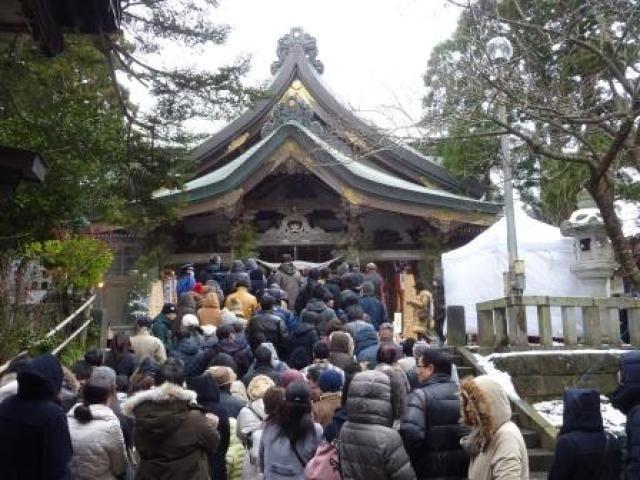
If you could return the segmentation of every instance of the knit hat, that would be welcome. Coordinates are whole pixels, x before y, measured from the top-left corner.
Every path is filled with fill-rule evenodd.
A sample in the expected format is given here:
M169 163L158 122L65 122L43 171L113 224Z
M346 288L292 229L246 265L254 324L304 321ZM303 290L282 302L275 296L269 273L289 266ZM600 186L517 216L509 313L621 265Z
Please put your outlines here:
M290 384L296 381L304 381L304 376L300 371L293 369L287 369L280 374L279 382L280 386L286 389Z
M342 376L337 370L327 369L321 373L318 383L319 388L324 392L337 392L341 390L342 386Z
M198 319L196 315L190 314L185 314L182 319L182 326L185 327L198 327L199 323Z
M257 375L251 379L247 388L247 393L251 401L259 399L263 397L265 393L270 387L275 386L275 384L272 379L267 376L263 375Z
M218 386L222 386L230 384L234 382L237 378L234 372L230 367L220 366L215 366L208 369L208 371L213 378L215 382Z
M172 303L165 303L163 306L161 313L164 314L178 313L177 312L176 306Z
M216 334L216 326L207 324L200 327L204 335L208 337Z
M93 368L91 375L87 383L90 385L107 389L111 389L116 387L116 372L111 368L107 366L101 366Z

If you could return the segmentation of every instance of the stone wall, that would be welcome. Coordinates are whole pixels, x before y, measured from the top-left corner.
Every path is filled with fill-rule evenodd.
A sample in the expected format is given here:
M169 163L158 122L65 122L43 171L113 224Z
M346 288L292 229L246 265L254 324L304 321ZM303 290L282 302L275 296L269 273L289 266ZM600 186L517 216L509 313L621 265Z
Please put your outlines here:
M619 368L619 357L622 352L618 350L597 352L592 350L583 352L573 351L541 352L537 354L530 352L521 354L513 353L502 356L496 355L490 358L497 368L510 374L516 389L520 396L531 402L548 399L561 397L565 389L570 387L583 388L594 388L606 395L611 393L618 385L617 375Z

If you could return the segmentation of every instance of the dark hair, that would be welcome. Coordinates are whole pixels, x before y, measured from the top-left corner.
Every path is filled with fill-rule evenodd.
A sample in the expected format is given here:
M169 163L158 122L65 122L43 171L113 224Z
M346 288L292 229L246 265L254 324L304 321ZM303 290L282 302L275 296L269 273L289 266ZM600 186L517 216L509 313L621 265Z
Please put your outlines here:
M118 363L123 356L128 353L131 347L129 336L124 332L118 332L114 337L111 343L111 348L115 363Z
M314 344L313 349L313 355L314 359L328 359L330 352L327 343L319 341Z
M320 269L316 267L312 267L314 268L309 269L308 274L308 278L314 280L318 280L320 277Z
M268 388L263 397L264 409L265 413L271 417L276 417L284 405L285 399L285 389L277 386L273 386Z
M440 349L428 348L423 352L421 356L424 365L433 365L434 369L434 373L440 373L451 376L452 367L451 362L447 354L443 353Z
M231 355L223 352L220 352L215 356L209 364L209 366L223 366L231 368L237 376L239 371L237 363Z
M130 380L128 376L124 374L120 375L116 375L116 391L124 393L128 392L129 388L129 382Z
M344 327L341 321L337 318L333 318L327 323L326 328L326 333L328 337L332 332L340 331L340 332L344 331Z
M319 275L320 279L324 279L325 280L329 279L329 278L331 274L331 270L327 267L321 267L320 270Z
M89 406L93 404L104 404L112 393L110 389L88 383L83 387L83 403L74 409L74 417L81 423L87 423L93 420L92 414Z
M237 280L234 285L234 290L236 290L240 287L244 287L248 289L250 288L249 282L244 278L241 278Z
M421 280L417 280L415 283L414 287L416 291L417 292L418 292L424 289L424 284Z
M397 362L398 356L398 351L395 345L382 343L379 347L377 352L376 359L378 363L382 363L392 365Z
M340 294L339 301L339 305L341 309L346 309L350 306L355 305L359 305L360 299L358 295L351 290L342 290Z
M169 358L160 368L157 378L157 384L161 384L165 382L181 385L184 383L185 379L184 362L177 358Z
M315 428L311 413L312 409L311 404L311 393L308 386L302 381L297 381L292 383L287 387L286 396L281 415L278 415L277 422L281 430L281 434L287 437L293 445L302 440L313 432Z
M101 366L103 365L104 357L102 350L97 349L93 349L86 352L83 359L93 367Z
M272 357L272 353L270 349L265 346L259 346L254 353L256 365L261 365L270 364Z
M134 373L131 377L129 383L128 391L128 395L130 396L140 391L150 390L156 384L155 377L149 373Z
M26 366L30 363L31 357L27 354L22 354L12 359L7 367L4 371L0 372L0 379L6 375L14 373L17 374Z
M357 373L362 372L360 365L356 361L352 359L345 365L344 372L345 375L341 398L341 405L344 407L347 401L349 388L351 382Z
M314 286L312 290L311 295L312 298L321 300L326 301L332 298L331 297L331 296L327 289L321 284L319 283L315 285Z
M307 371L306 376L308 381L311 381L317 384L319 380L319 378L323 370L324 369L318 368L313 368L313 366L307 369Z
M364 320L364 316L365 314L362 306L358 304L354 304L347 307L345 312L349 321Z
M88 380L92 372L92 365L88 362L84 360L78 360L71 368L71 370L75 376L78 381Z
M228 338L233 332L234 334L234 329L232 325L230 324L223 324L218 327L216 331L216 335L219 341Z
M415 338L411 337L405 339L402 344L402 348L403 352L406 357L412 357L413 355L413 348L416 342Z
M260 298L260 306L262 310L271 310L273 307L275 303L275 299L271 295L265 294Z

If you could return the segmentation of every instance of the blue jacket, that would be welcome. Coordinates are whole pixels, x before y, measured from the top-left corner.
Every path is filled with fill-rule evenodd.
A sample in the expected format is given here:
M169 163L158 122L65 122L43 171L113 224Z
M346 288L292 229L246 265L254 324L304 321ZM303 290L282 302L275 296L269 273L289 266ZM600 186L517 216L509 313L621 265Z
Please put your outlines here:
M373 295L368 295L361 298L359 302L365 312L369 317L372 324L376 330L379 330L380 325L388 321L386 309L383 303Z
M611 400L614 407L620 410L627 415L626 432L626 456L624 462L623 469L627 478L640 478L640 351L631 351L624 354L621 358L620 385L611 395Z
M191 337L181 339L178 343L177 348L171 352L171 356L180 359L184 362L185 377L191 377L200 375L204 371L206 358L204 351L200 350L195 340Z
M52 354L45 354L34 359L18 373L18 393L0 404L0 463L2 470L1 476L3 480L70 480L69 463L73 455L72 445L65 412L59 404L57 398L62 384L63 374L59 361Z
M603 423L600 408L600 396L596 390L586 389L568 389L564 394L563 426L558 437L553 462L548 476L549 480L600 480L620 478L620 453L613 438L604 432Z
M184 293L192 291L196 283L194 275L191 273L181 277L177 281L177 294L178 298Z

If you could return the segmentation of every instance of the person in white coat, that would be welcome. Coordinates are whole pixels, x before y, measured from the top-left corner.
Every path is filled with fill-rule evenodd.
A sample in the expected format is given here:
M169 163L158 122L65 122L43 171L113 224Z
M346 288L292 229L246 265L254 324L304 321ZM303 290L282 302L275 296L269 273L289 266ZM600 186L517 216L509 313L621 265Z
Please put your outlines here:
M118 418L108 405L115 394L115 373L108 367L96 367L90 378L83 388L83 402L72 407L67 416L73 448L73 456L70 466L73 480L114 480L125 472L127 467L127 459L123 435Z
M244 443L246 450L242 471L242 480L253 480L261 478L259 467L259 448L261 436L264 425L264 421L267 416L263 402L263 398L267 390L271 387L275 385L272 379L264 375L257 375L250 382L248 386L247 391L250 400L247 406L243 407L240 412L237 419L237 436Z

